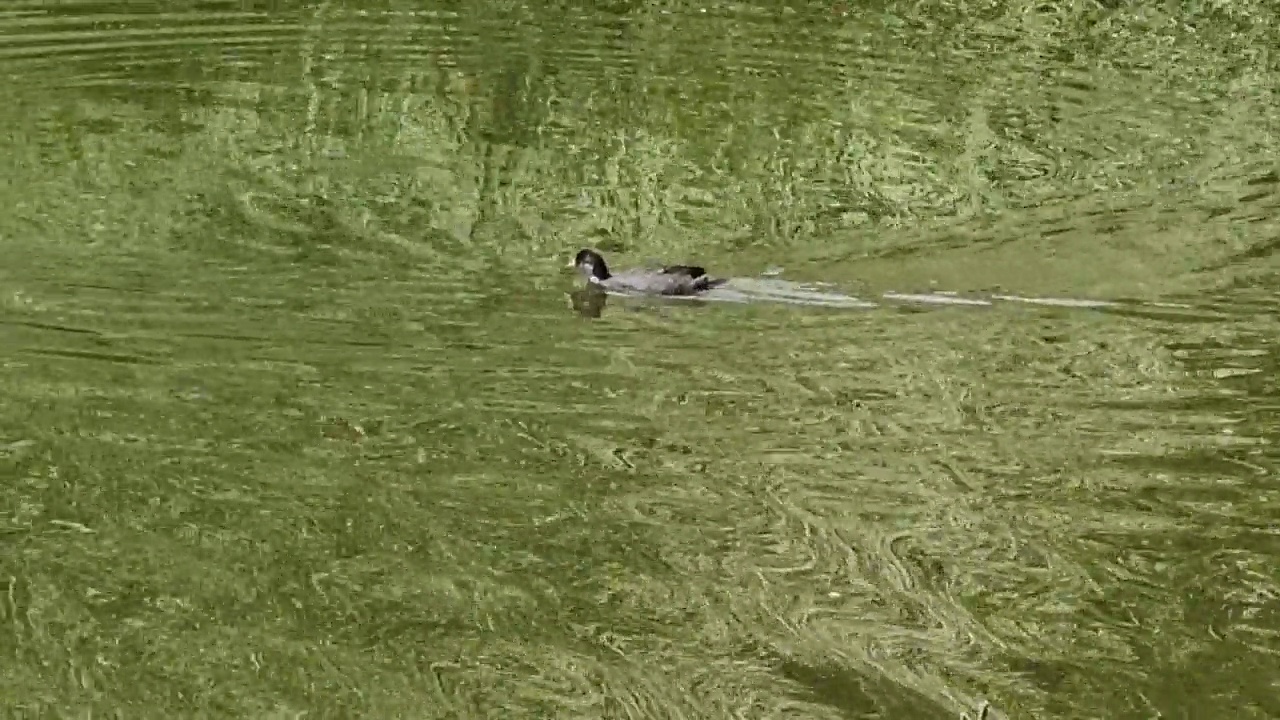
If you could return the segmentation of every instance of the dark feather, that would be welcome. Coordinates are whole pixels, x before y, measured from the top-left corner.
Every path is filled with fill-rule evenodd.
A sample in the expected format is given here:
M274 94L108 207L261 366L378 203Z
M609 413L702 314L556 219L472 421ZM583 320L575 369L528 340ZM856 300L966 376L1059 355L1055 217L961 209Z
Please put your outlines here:
M676 275L683 275L695 279L706 275L705 269L699 266L674 265L665 267L661 270L663 274Z

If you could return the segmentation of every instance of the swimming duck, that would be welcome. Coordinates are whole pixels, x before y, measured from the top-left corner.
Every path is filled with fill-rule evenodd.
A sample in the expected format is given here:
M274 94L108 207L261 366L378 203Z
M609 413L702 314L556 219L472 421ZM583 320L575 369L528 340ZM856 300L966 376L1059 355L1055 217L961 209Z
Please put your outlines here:
M652 269L634 269L615 274L611 273L603 257L596 250L582 249L577 254L574 261L575 268L593 285L607 290L621 293L678 296L695 295L723 284L727 280L708 277L701 266L675 265Z

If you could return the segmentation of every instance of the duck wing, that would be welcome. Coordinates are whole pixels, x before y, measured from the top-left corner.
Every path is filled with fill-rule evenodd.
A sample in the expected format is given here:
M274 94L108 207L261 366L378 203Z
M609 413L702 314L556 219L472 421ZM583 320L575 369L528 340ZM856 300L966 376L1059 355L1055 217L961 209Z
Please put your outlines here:
M707 275L705 270L702 266L676 265L663 268L663 274L672 278L677 289L669 294L694 294L717 287L726 283L728 279L720 278L713 278Z
M704 277L706 273L705 269L700 266L676 265L664 267L661 272L667 275L675 275L684 276L693 279Z
M722 284L724 280L710 278L700 266L668 266L660 270L650 271L629 271L616 274L601 283L607 289L623 292L658 295L692 295Z
M699 291L708 290L723 285L728 282L728 278L714 278L704 275L698 277L694 279L695 289Z

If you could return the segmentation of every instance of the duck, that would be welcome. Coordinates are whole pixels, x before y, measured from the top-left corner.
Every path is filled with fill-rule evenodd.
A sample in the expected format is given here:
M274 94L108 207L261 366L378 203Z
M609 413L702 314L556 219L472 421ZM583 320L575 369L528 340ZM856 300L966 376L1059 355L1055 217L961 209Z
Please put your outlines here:
M577 254L573 264L590 284L604 290L627 294L635 294L669 296L684 296L697 295L725 283L727 279L709 277L703 267L691 265L674 265L651 269L635 269L612 273L602 255L591 249L581 249Z

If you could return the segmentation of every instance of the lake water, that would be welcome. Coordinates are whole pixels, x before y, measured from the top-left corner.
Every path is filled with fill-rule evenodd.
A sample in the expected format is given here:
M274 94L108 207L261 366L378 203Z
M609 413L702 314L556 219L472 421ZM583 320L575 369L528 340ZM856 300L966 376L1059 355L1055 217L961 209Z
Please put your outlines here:
M1256 1L1178 4L981 2L537 4L209 2L171 4L13 1L0 8L0 154L0 708L11 717L446 718L1267 718L1280 716L1280 163L1280 25L1272 5ZM695 261L717 274L782 281L877 302L874 307L786 302L608 302L584 311L566 262L589 245L619 265ZM992 300L986 304L915 303L908 295ZM1078 300L1078 306L1030 305L1007 296Z

